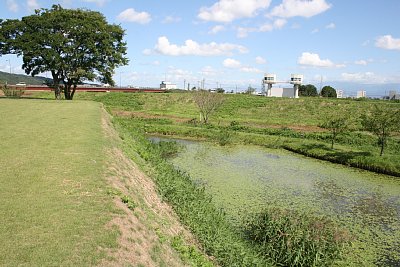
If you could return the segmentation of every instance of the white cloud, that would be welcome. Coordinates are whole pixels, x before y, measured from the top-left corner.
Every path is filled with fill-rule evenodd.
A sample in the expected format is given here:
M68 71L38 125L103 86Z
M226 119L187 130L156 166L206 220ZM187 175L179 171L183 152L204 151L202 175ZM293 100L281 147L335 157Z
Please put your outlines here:
M27 6L29 11L32 11L36 9L39 9L39 5L36 0L27 0Z
M103 6L107 0L84 0L84 2L94 3L99 6Z
M212 67L210 66L206 66L202 68L199 72L202 76L212 77L217 75L218 73L219 72Z
M228 58L223 61L223 66L227 67L228 68L238 69L243 72L254 73L261 73L262 71L256 68L242 65L241 62L231 58Z
M256 63L259 64L265 64L266 62L266 61L263 57L259 56L257 56L256 59Z
M231 58L228 58L223 61L223 66L224 66L228 68L239 68L241 67L241 63L240 62L236 60Z
M7 0L7 7L9 11L14 12L18 12L19 8L19 6L15 0Z
M282 4L278 6L274 7L269 15L272 16L287 18L299 16L308 18L319 14L324 12L332 6L324 0L283 0Z
M376 39L375 46L381 48L391 50L400 50L400 39L393 38L391 35L383 35L385 36L381 36Z
M333 23L331 23L327 25L324 27L327 29L335 29L336 27L337 26Z
M237 30L237 37L239 38L243 38L247 37L249 33L254 32L269 32L274 30L275 29L280 29L286 25L287 21L284 19L277 19L272 23L268 23L264 24L257 28L251 27L245 28L247 27L238 27Z
M170 16L166 16L162 22L162 23L166 24L171 23L176 23L181 21L181 18L179 17Z
M146 55L152 54L153 52L171 56L182 56L186 55L209 56L232 55L234 51L241 53L247 53L248 49L243 46L229 43L221 43L219 44L214 42L202 44L200 44L192 40L186 40L184 45L180 46L170 43L167 37L163 36L158 38L158 42L155 46L154 50L146 49L142 52Z
M140 12L134 11L136 10L132 8L128 8L122 12L117 16L117 19L121 21L132 22L138 23L141 24L146 24L150 22L151 20L151 16L149 13L145 12Z
M280 29L284 27L286 24L288 22L284 19L276 19L273 24L274 28L276 29Z
M259 30L256 28L239 27L237 29L237 37L239 38L243 38L247 37L249 33L253 32L257 32Z
M319 32L319 29L317 28L313 30L312 29L311 34L315 34Z
M242 70L240 71L251 73L261 73L264 72L256 68L250 67L243 67L239 69Z
M334 64L331 60L327 59L321 59L319 55L314 53L304 52L303 52L301 56L298 59L298 64L305 66L318 67L332 67L341 68L346 66L343 64Z
M217 25L213 27L212 27L210 31L207 33L212 34L217 34L217 33L222 31L226 29L225 28L223 25Z
M369 63L365 60L358 60L354 62L356 65L364 65L364 66L368 64Z
M270 4L271 0L220 0L210 7L202 7L199 12L198 17L199 18L206 21L227 22L231 22L236 19L243 18L247 18L252 17L256 15L258 10L268 8Z

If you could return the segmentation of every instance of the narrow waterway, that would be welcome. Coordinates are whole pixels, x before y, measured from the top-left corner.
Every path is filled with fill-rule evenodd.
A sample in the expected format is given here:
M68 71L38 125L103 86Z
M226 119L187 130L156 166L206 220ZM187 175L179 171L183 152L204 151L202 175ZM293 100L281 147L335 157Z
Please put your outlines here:
M241 146L223 147L204 142L176 140L186 147L177 157L170 160L176 167L190 174L196 183L204 184L218 206L226 211L233 223L239 223L243 215L253 211L259 210L266 206L273 206L325 215L334 220L347 229L355 236L351 261L341 265L382 266L400 266L400 179L392 177L359 170L309 158L281 150L267 149L254 146Z

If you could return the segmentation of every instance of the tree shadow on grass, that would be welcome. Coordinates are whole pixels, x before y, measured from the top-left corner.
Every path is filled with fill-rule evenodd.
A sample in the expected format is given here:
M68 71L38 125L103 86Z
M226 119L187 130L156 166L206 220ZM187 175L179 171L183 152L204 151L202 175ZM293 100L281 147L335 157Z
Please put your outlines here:
M331 149L329 145L323 144L306 144L302 146L302 149L309 151L315 149L323 150L325 154L325 155L322 156L325 158L329 158L329 160L340 163L347 163L351 161L352 159L360 157L367 157L373 155L369 152L365 151L346 151Z

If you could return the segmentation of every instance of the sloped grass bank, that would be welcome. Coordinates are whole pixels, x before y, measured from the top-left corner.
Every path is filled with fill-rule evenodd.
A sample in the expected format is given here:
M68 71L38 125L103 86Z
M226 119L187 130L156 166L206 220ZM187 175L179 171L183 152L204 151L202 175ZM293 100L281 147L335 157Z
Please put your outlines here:
M100 121L100 104L92 102L66 102L22 99L18 100L0 99L0 204L0 266L87 266L94 265L107 257L106 250L117 246L118 231L114 229L106 229L106 224L111 220L114 207L111 199L106 193L107 186L103 175L104 167L103 151L105 143Z

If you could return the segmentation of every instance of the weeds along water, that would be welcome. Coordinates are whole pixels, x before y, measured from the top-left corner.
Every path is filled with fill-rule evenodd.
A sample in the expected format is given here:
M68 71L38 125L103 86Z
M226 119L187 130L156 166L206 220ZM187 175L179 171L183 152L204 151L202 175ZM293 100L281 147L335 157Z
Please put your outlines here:
M179 146L169 142L163 142L156 144L150 142L138 126L129 119L115 118L115 122L126 145L128 151L134 151L145 161L151 175L157 183L160 195L173 206L183 223L188 226L195 235L206 253L214 257L220 266L306 266L329 266L337 259L341 257L343 249L348 243L348 239L336 239L338 230L334 223L305 214L301 216L294 215L290 212L283 211L279 213L266 210L264 214L269 214L268 218L279 218L279 220L261 220L265 217L256 217L248 222L240 229L232 224L223 210L215 206L211 196L205 189L203 185L194 182L188 174L177 169L164 158L178 152ZM263 229L266 239L259 239L260 233L255 229ZM317 224L324 230L318 231L318 237L313 233ZM282 242L288 245L282 246ZM270 231L271 227L276 230Z

